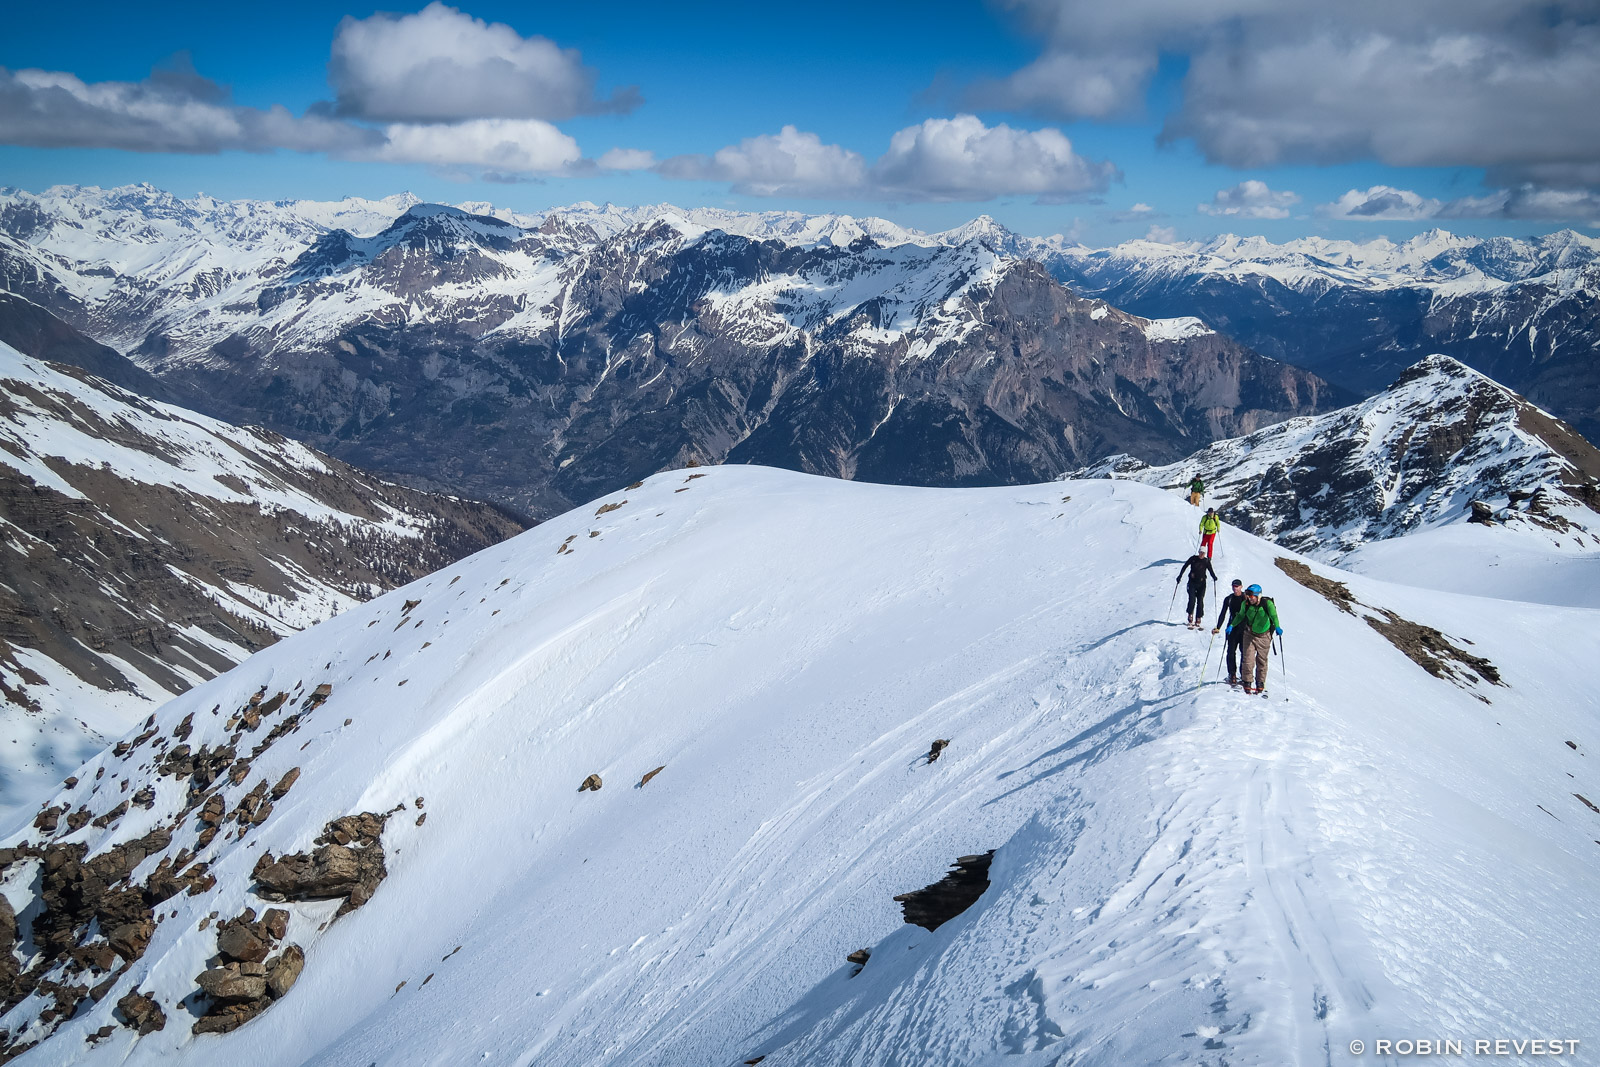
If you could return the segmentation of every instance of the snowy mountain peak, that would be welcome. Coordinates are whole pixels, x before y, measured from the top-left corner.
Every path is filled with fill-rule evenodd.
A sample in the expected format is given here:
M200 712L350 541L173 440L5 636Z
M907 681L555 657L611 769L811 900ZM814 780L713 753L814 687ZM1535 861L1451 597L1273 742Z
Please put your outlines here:
M1370 543L1414 531L1487 520L1525 532L1546 546L1587 551L1600 548L1600 453L1567 426L1484 375L1447 356L1433 354L1405 371L1388 389L1359 404L1323 415L1291 419L1242 438L1220 441L1178 463L1153 468L1124 456L1113 456L1078 474L1129 478L1165 488L1181 488L1198 476L1227 522L1319 558L1336 562Z

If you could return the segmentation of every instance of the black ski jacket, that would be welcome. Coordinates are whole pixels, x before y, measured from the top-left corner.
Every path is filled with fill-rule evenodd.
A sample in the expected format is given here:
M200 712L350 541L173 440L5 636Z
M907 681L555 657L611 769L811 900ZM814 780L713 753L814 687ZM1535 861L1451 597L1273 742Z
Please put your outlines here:
M1216 624L1217 629L1232 625L1232 620L1245 603L1243 594L1229 594L1222 602L1221 609Z
M1209 558L1203 554L1197 553L1183 564L1178 577L1181 581L1185 572L1189 572L1188 590L1196 592L1204 592L1207 587L1206 572L1210 571L1210 580L1215 581L1220 581Z

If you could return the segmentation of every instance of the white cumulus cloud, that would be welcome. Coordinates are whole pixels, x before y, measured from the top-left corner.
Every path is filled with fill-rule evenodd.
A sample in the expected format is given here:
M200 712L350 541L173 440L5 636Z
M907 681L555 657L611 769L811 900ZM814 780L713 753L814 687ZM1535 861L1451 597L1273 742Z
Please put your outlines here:
M1482 195L1462 197L1447 201L1423 196L1413 191L1380 185L1364 190L1351 190L1329 203L1317 206L1318 216L1349 221L1360 221L1486 218L1544 221L1600 221L1600 194L1582 189L1552 189L1526 183L1518 186L1490 191Z
M1232 187L1217 191L1211 202L1198 205L1198 211L1211 216L1266 219L1279 219L1289 217L1290 207L1302 199L1291 191L1274 191L1263 181L1252 179L1243 181Z
M432 166L482 168L499 173L558 172L580 161L581 153L575 140L549 123L535 119L478 119L450 124L392 124L386 127L384 143L360 157L387 162L428 164Z
M1118 172L1112 163L1085 159L1058 129L1018 130L1003 124L990 127L970 114L947 119L931 119L893 134L886 152L870 166L861 154L824 141L816 134L785 125L778 134L752 137L710 155L673 156L656 167L666 177L731 182L735 191L757 195L844 196L885 200L982 201L1005 195L1029 195L1051 202L1103 191Z
M751 137L709 155L686 155L669 158L656 167L666 177L731 182L735 191L753 195L835 195L861 188L866 170L862 156L836 145L823 143L819 136L787 124L776 134Z
M983 81L973 86L968 95L969 102L978 107L1103 119L1133 110L1158 62L1156 55L1081 54L1059 51L1047 53L1004 79Z
M596 73L583 64L580 53L540 36L524 37L505 23L487 23L436 0L418 13L398 16L381 12L365 19L346 18L340 25L332 47L328 76L336 92L335 109L341 115L383 122L437 122L482 118L530 118L558 120L589 113L629 111L640 103L636 89L624 89L603 100L595 91Z
M29 69L10 71L0 68L0 142L35 147L90 147L152 152L213 153L227 150L268 151L280 148L306 152L358 150L382 140L378 132L317 115L295 116L279 105L264 110L233 105L225 88L195 73L183 60L175 66L155 71L145 80L88 83L70 73Z
M1209 161L1240 167L1373 159L1395 165L1486 167L1495 182L1595 187L1600 180L1600 9L1593 0L1251 0L999 0L1042 45L1038 57L1008 77L970 86L973 100L1075 118L1137 113L1147 105L1146 94L1162 56L1180 56L1187 62L1178 101L1164 123L1163 140L1191 139Z
M1437 213L1444 218L1495 218L1524 220L1600 222L1600 194L1590 190L1541 188L1530 183L1513 188L1498 190L1483 196L1461 198L1445 204Z
M1315 213L1322 217L1355 221L1390 220L1421 220L1435 217L1442 206L1442 201L1424 197L1414 192L1385 185L1376 185L1364 190L1351 189L1330 203L1319 205Z
M297 116L279 105L264 109L234 105L226 89L196 73L181 59L141 81L86 82L71 73L36 70L0 71L0 143L45 147L95 147L134 151L206 154L225 151L322 153L337 158L492 171L500 176L540 173L573 173L583 162L576 141L547 121L531 118L484 118L444 123L363 123L318 111Z
M872 168L870 179L886 194L933 200L982 200L1004 195L1031 195L1046 200L1061 200L1105 190L1118 171L1110 162L1088 160L1076 152L1068 138L1057 129L1021 130L1002 124L990 128L975 116L962 114L950 119L931 119L895 133L888 150Z

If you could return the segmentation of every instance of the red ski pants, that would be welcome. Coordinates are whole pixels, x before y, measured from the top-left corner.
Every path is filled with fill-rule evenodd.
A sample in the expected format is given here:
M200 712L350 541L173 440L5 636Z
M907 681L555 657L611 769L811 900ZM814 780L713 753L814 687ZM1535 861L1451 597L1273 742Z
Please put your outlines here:
M1205 552L1208 558L1212 558L1214 551L1214 541L1216 534L1213 532L1202 534L1201 543L1201 547Z

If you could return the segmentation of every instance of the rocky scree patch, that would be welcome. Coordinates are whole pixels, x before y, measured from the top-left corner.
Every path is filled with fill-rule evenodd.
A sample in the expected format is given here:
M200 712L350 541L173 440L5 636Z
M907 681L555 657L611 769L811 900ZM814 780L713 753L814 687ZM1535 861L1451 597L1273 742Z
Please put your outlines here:
M28 940L7 897L0 895L0 1012L8 1021L0 1033L0 1064L34 1047L91 1004L104 1000L144 955L161 922L179 914L160 906L180 894L202 896L218 884L210 870L221 854L265 823L302 776L298 766L239 791L252 776L251 766L330 698L333 686L323 683L306 692L304 683L269 697L265 686L225 719L226 743L191 745L193 713L163 736L152 715L137 734L107 752L80 807L57 802L38 811L30 833L0 849L0 882L33 887ZM216 952L181 1005L195 1018L194 1033L228 1032L263 1012L291 989L305 966L305 950L286 939L295 917L290 908L246 908L216 926ZM387 874L381 836L388 815L363 812L330 820L309 852L259 859L252 874L256 896L269 903L340 899L335 919L366 903ZM115 1003L114 1021L142 1036L163 1029L173 1008L133 985ZM155 810L160 804L168 814L138 836L102 846L130 810ZM114 1030L103 1027L86 1037L97 1042ZM145 781L127 798L121 796L143 775ZM198 924L203 930L218 916L214 910ZM81 795L77 778L63 788ZM182 788L161 785L171 778Z

